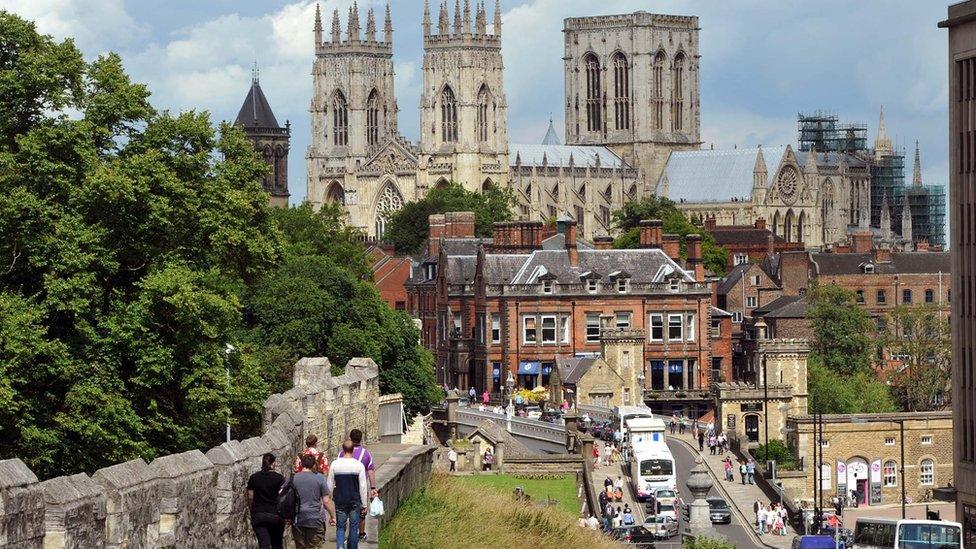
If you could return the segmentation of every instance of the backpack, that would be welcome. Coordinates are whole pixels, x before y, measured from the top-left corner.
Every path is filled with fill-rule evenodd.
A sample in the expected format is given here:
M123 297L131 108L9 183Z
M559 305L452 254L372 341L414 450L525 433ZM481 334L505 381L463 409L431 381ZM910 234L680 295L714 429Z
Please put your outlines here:
M287 521L294 521L298 513L301 504L299 495L293 483L293 478L290 478L278 494L277 503L277 512L280 517Z

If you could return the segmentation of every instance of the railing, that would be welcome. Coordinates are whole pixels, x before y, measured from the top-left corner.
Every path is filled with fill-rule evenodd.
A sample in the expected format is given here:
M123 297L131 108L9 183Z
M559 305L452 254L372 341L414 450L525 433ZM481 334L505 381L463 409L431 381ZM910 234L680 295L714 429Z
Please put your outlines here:
M705 389L689 389L687 390L677 389L675 390L645 390L644 394L645 400L694 400L711 399L711 394L709 390Z
M566 432L563 426L525 418L513 417L509 418L504 415L459 408L457 412L457 423L476 428L486 419L491 420L503 427L507 428L510 423L511 426L510 433L515 436L533 439L565 446L566 438Z

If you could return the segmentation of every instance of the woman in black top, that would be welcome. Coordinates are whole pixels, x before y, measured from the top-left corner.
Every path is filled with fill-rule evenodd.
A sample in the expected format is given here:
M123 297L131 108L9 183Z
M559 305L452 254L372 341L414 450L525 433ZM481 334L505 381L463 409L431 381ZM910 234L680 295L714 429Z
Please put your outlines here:
M257 537L260 549L283 549L283 542L284 522L277 512L277 499L279 492L285 481L283 476L275 471L275 457L272 453L263 454L261 471L252 474L247 485L247 497L252 526Z

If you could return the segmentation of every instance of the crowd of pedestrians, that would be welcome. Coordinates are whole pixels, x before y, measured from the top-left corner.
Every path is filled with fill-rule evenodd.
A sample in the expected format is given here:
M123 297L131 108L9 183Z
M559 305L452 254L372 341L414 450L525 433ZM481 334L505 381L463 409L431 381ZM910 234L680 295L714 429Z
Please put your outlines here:
M773 503L767 506L758 499L753 506L756 517L756 533L761 536L765 534L787 535L787 530L786 526L788 518L788 513L785 507L778 503Z
M382 505L378 500L375 479L375 468L371 454L362 444L362 431L353 429L338 452L335 460L330 463L324 451L318 449L318 438L314 435L306 436L306 447L295 459L290 480L276 470L276 457L270 453L263 455L261 470L251 475L247 485L248 512L260 549L283 549L284 530L289 526L296 549L325 549L327 525L336 527L336 549L358 549L359 539L367 537L362 522L372 501L378 514Z

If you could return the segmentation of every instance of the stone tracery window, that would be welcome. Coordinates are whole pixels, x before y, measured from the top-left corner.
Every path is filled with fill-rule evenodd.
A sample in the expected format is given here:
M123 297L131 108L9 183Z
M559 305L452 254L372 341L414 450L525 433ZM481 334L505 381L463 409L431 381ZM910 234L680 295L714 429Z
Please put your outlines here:
M456 142L458 137L457 101L452 89L447 85L442 92L441 97L441 116L442 138L443 142Z
M590 53L582 59L586 75L586 90L585 99L587 122L587 130L591 132L602 131L601 110L600 99L601 101L600 63L594 54Z
M483 85L480 90L478 95L477 110L477 118L476 123L479 142L488 142L488 112L491 101L491 96L489 91L487 85Z
M401 209L404 203L403 197L392 183L388 183L377 201L376 212L375 229L377 238L381 238L385 230L386 224L392 214Z
M664 52L658 52L654 59L652 70L652 81L653 87L652 91L653 113L653 124L654 128L660 130L664 128L664 79L663 74L666 61Z
M376 145L379 141L379 103L378 92L374 89L370 94L367 101L366 116L366 136L368 145Z
M781 171L777 179L777 184L780 194L785 202L791 204L796 197L799 176L796 170L793 166L785 166Z
M339 146L345 146L348 142L348 110L347 101L342 92L337 90L333 99L333 137L334 145Z
M683 82L685 57L681 52L675 57L672 69L672 110L671 115L672 121L672 131L681 131L683 127L684 101L684 89Z
M613 56L614 82L614 98L615 128L618 130L626 130L630 129L630 108L629 85L629 66L626 58L622 53L618 52Z

